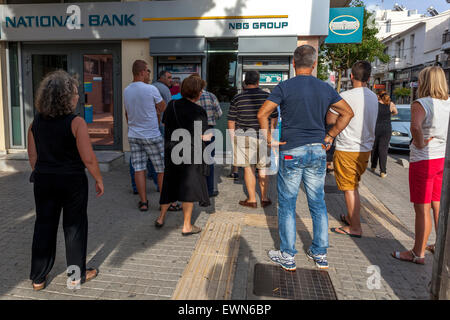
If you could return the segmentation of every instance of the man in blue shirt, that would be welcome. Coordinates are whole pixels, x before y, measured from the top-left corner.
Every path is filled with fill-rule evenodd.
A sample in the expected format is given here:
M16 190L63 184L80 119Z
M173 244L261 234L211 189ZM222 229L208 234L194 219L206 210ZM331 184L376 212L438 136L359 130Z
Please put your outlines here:
M278 220L280 240L280 250L271 250L268 254L271 260L279 264L286 270L292 271L296 270L294 255L298 252L295 248L296 234L296 202L301 182L304 182L309 208L313 223L313 241L306 255L315 262L316 266L322 269L328 268L327 256L328 240L328 221L324 190L326 170L326 150L329 149L333 140L348 124L353 115L352 109L335 91L331 86L313 76L312 73L316 65L316 50L307 44L295 49L293 63L297 77L282 82L276 87L258 112L258 118L262 130L265 130L267 143L272 146L280 146L280 165L277 184L278 194ZM270 114L276 109L279 104L281 113L281 135L280 142L272 140L271 136L266 133L269 126L267 119ZM331 106L339 113L339 117L335 124L327 133L325 129L327 112Z

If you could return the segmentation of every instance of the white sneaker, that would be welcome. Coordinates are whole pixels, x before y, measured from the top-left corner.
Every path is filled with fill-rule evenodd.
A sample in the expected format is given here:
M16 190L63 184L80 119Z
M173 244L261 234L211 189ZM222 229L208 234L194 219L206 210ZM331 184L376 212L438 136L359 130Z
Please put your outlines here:
M274 262L279 264L282 268L288 271L295 271L296 269L296 265L294 257L287 253L284 253L278 250L270 250L268 253L269 258Z

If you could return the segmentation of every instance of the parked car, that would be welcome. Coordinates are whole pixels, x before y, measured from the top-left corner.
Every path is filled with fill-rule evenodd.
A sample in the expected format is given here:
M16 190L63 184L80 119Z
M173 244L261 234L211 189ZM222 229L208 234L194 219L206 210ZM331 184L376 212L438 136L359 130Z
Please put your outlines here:
M392 134L389 145L389 148L395 150L409 150L409 147L412 136L410 131L411 113L410 105L396 105L398 111L397 115L391 115L392 130Z

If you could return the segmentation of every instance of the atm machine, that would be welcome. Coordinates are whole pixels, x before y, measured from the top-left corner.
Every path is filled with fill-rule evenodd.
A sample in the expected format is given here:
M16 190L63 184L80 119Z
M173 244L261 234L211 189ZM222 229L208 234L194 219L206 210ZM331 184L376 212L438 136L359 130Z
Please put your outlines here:
M244 89L245 72L253 70L259 71L260 75L260 86L261 88L271 92L276 85L282 81L290 79L291 71L290 56L285 56L283 57L241 57L241 67L242 65L240 88Z
M202 72L201 64L202 66L202 57L198 56L161 56L157 58L157 71L155 77L160 71L164 70L170 72L173 80L179 80L180 84L186 78L195 73L202 75L201 70Z

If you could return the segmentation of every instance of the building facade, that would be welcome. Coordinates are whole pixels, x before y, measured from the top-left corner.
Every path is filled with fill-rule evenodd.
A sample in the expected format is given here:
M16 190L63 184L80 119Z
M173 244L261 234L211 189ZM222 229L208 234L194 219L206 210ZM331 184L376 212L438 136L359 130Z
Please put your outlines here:
M295 75L291 65L292 54L296 47L303 44L310 44L317 48L328 34L330 0L281 1L255 0L224 0L120 1L104 3L100 1L4 1L0 1L0 75L0 153L26 149L27 143L26 131L34 117L34 97L39 82L48 72L58 69L63 69L78 77L80 84L80 100L76 112L86 120L93 145L98 150L128 151L127 127L122 100L123 89L132 81L131 65L137 58L147 61L154 76L161 70L167 70L181 80L193 73L199 73L208 82L208 89L217 95L226 114L232 96L241 90L245 70L257 70L261 72L261 84L269 89L279 82ZM331 6L346 6L350 2L345 0L331 1ZM224 130L226 119L222 119L218 125Z
M374 71L374 85L385 89L394 99L398 103L402 103L409 104L416 97L418 74L424 67L436 64L442 65L444 59L444 55L441 49L442 45L442 36L447 28L450 18L450 9L435 16L429 17L424 17L418 22L411 27L397 34L393 34L382 40L386 47L386 52L391 57L391 61L386 64L382 64L376 61ZM398 88L404 88L409 89L410 95L405 97L395 96L394 92Z

